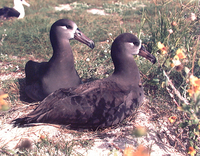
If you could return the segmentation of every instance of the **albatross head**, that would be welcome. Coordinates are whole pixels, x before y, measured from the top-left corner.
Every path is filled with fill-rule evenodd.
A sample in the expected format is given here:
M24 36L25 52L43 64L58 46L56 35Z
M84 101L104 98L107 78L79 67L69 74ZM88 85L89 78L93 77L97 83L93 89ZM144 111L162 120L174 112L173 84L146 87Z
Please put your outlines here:
M124 53L128 56L132 57L132 55L139 55L143 57L144 57L150 61L154 64L156 62L156 58L141 45L141 40L140 40L134 35L130 33L126 33L119 35L115 40L112 46L113 50L110 51L120 51Z
M27 6L30 7L30 4L28 3L24 0L14 0L14 7L17 6L15 7L19 6L23 5L22 4Z
M20 13L20 14L18 18L19 19L24 17L25 15L25 13L23 5L25 5L29 7L30 7L30 4L28 3L24 0L14 0L14 7L12 7Z
M69 40L74 39L79 41L85 44L91 48L92 49L93 49L95 45L94 46L94 42L90 39L78 29L77 25L73 21L66 19L61 19L57 21L52 25L50 35L51 33L51 37L52 41L55 37L58 38L59 38L63 40Z

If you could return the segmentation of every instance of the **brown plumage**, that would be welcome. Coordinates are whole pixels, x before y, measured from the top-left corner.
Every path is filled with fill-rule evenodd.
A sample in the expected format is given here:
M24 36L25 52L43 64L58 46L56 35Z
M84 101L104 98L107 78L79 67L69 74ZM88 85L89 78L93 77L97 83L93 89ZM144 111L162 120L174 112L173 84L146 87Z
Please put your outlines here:
M94 81L79 85L78 87L65 89L60 89L51 94L41 102L37 108L32 112L23 118L19 118L13 121L15 125L21 126L25 124L32 123L49 123L69 125L74 128L80 127L83 128L92 128L92 129L108 127L117 124L137 110L137 109L142 103L143 98L144 94L142 84L141 86L139 71L137 66L132 55L137 54L144 56L150 60L151 62L155 63L155 57L145 50L144 47L141 47L141 43L139 39L135 36L129 33L125 33L118 36L115 40L112 45L111 52L112 59L115 67L114 73L107 78Z
M50 32L50 38L53 50L53 55L49 61L40 63L32 61L33 60L28 61L25 67L26 81L26 86L25 91L28 96L35 101L39 101L43 100L46 96L60 88L64 88L75 87L81 84L81 80L75 68L74 63L74 59L72 51L70 45L69 40L75 39L85 44L93 49L95 43L86 36L78 29L76 24L72 21L67 19L62 19L55 22L52 26Z

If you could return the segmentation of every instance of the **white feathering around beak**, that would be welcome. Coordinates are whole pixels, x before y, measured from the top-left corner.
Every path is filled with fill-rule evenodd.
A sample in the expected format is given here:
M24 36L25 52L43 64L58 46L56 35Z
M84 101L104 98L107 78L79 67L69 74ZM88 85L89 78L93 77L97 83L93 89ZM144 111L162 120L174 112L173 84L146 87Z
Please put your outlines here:
M136 52L136 54L139 54L139 49L140 51L142 41L140 39L140 43Z
M141 48L142 40L140 40L139 50Z
M138 47L137 48L137 49L134 54L136 55L139 54L139 49L140 51L142 41L140 39L140 43ZM133 42L129 42L128 45L133 48L135 47L136 49L135 45L136 46Z
M139 51L141 47L142 43L141 39L140 42L140 43L137 50L137 54L139 54Z

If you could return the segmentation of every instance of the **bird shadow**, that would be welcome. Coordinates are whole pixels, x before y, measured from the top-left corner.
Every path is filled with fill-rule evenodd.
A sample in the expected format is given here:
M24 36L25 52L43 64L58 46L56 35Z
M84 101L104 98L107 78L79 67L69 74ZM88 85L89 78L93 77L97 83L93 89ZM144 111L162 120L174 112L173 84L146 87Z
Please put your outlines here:
M28 97L26 93L25 94L26 81L25 80L27 79L23 78L19 78L18 81L19 85L19 89L20 99L21 101L31 103L35 102L35 101Z

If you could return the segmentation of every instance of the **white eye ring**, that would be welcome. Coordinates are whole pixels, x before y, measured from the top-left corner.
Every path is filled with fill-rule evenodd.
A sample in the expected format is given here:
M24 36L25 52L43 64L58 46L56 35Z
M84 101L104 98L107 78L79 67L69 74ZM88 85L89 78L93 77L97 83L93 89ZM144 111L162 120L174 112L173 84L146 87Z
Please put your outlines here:
M128 43L132 46L134 46L134 43L130 42Z
M68 28L65 26L61 26L61 28L66 29Z

